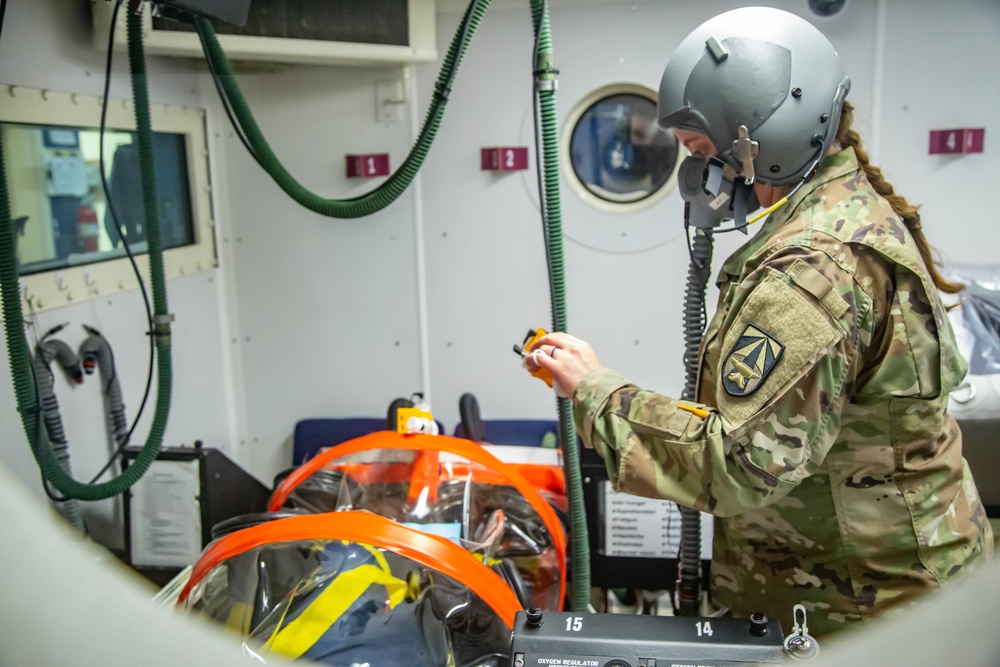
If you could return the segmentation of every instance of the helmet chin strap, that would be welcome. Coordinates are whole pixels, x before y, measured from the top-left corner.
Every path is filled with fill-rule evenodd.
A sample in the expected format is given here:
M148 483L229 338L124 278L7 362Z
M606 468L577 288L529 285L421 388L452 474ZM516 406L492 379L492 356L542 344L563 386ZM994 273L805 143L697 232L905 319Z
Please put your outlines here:
M734 181L733 198L734 228L747 235L747 216L755 178L754 161L759 151L759 143L751 139L748 128L744 125L740 125L737 130L737 138L732 144L732 153L741 166L737 174L739 178Z
M746 228L748 224L747 219L751 196L754 194L752 180L741 179L734 182L733 199L734 228L739 230L746 235L748 232Z

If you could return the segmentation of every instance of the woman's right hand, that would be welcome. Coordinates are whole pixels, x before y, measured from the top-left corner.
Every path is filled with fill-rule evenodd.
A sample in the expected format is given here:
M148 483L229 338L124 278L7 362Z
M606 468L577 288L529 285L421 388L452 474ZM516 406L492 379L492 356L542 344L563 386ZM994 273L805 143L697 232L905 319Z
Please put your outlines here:
M539 368L546 368L553 375L553 387L557 396L565 398L572 398L580 381L591 371L602 368L601 364L589 343L563 332L554 332L544 336L534 343L525 358L525 364L529 371L533 372Z

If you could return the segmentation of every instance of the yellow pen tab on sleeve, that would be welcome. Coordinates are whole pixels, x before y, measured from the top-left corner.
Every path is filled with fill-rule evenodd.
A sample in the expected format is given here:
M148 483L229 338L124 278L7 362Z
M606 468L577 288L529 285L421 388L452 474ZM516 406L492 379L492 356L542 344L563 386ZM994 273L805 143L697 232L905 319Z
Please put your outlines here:
M710 413L709 411L694 406L688 405L682 403L678 403L678 407L681 409L689 412L704 419L708 417Z

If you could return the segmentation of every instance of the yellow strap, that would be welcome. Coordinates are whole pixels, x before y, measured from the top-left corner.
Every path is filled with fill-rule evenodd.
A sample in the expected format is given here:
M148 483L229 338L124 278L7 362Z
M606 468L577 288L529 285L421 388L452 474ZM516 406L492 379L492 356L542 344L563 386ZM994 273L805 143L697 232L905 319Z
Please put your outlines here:
M377 565L383 570L387 572L392 572L385 557L381 549L365 544L352 543L345 541L344 544L353 544L361 547L370 553L376 561Z
M278 628L266 645L272 650L296 658L300 657L322 637L328 630L357 600L372 584L381 584L387 589L391 608L404 599L406 592L406 583L389 572L373 564L366 564L340 574L294 619L282 628Z
M498 564L502 562L501 560L493 557L489 557L482 553L474 553L473 556L485 565L491 567Z

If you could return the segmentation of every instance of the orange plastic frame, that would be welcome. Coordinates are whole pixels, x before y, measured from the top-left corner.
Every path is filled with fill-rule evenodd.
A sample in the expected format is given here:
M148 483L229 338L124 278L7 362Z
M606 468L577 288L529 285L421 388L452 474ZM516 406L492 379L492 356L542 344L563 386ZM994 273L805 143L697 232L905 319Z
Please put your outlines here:
M552 508L529 481L511 466L502 462L473 441L448 436L417 434L401 434L389 431L379 431L335 446L311 459L293 471L276 489L270 500L268 511L279 511L292 491L307 478L333 460L356 453L378 449L441 451L455 454L499 472L525 497L538 514L552 536L560 567L559 608L563 607L566 583L566 540L561 523Z
M321 540L345 540L388 549L421 564L439 571L464 584L493 609L509 628L513 628L515 613L522 608L514 593L502 578L464 549L444 538L406 527L382 516L351 511L290 517L262 524L238 531L220 539L207 550L194 566L191 576L180 595L177 604L182 605L196 584L219 563L261 545L279 542Z

